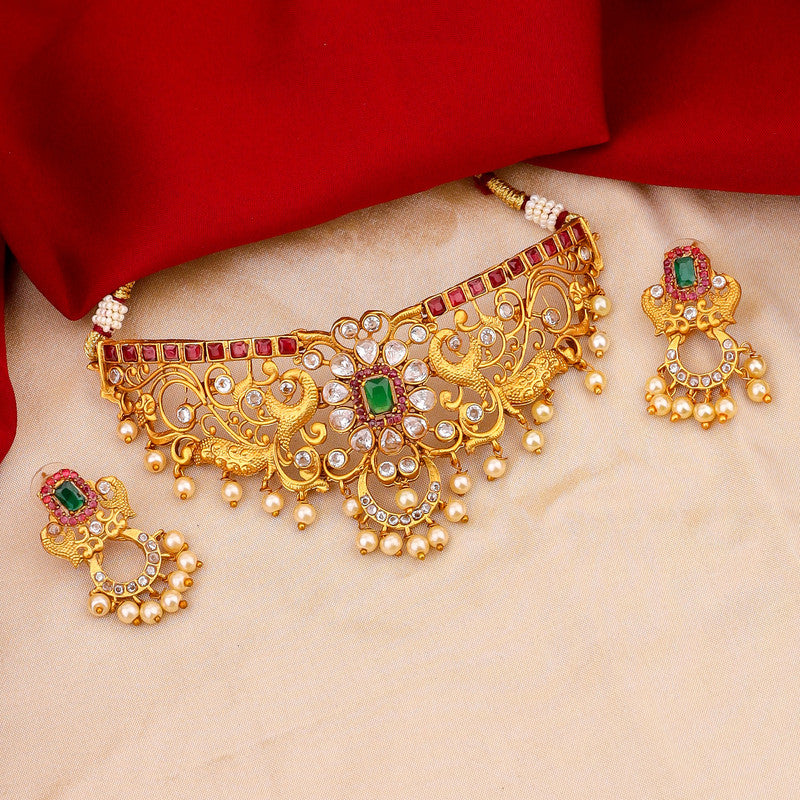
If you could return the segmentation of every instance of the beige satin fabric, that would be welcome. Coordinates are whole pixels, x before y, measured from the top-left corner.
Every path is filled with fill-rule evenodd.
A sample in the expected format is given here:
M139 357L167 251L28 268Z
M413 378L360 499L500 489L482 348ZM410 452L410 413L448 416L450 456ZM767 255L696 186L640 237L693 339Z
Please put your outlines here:
M602 283L615 305L604 325L613 345L600 365L610 384L601 398L589 394L573 372L555 381L555 418L542 428L547 444L541 457L524 452L516 424L507 427L508 474L493 485L482 480L479 457L470 460L477 484L467 498L470 523L452 527L452 544L423 562L356 553L354 527L335 496L315 498L321 518L299 534L286 511L277 521L260 510L256 480L245 480L246 498L235 511L222 506L216 470L196 469L197 495L186 505L171 496L171 476L144 473L141 439L127 447L116 438L114 407L99 398L97 377L85 369L82 346L90 321L65 322L20 275L11 281L7 323L11 374L20 408L18 438L0 470L4 554L0 577L1 686L0 797L11 800L113 797L447 800L516 798L611 800L789 798L800 795L800 499L799 200L645 187L519 166L503 176L583 214L600 236L606 267ZM225 337L328 327L338 316L376 307L394 311L471 275L541 238L541 231L464 180L287 236L201 259L138 283L124 331L129 336ZM205 563L188 598L191 606L153 628L91 618L86 609L88 574L48 555L38 541L44 510L29 497L29 482L40 464L65 461L92 479L111 472L126 481L139 528L180 528ZM737 384L738 418L708 431L647 416L642 389L666 349L640 308L640 292L660 276L662 253L674 239L688 236L704 241L716 267L737 277L744 291L732 334L755 345L767 359L774 403L753 406Z

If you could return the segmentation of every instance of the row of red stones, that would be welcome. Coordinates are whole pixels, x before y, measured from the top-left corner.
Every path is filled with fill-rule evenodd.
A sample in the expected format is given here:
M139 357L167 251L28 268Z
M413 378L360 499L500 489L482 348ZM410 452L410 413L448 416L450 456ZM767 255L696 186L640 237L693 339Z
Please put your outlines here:
M528 250L509 259L501 265L471 279L438 295L425 299L424 304L430 317L437 317L471 300L477 299L488 291L497 289L525 272L528 266L533 267L558 253L560 249L565 250L585 239L587 233L579 220L570 226L559 231L551 237L544 240Z
M62 525L74 525L82 523L94 515L98 504L98 496L85 480L80 477L77 472L66 469L62 469L48 478L40 490L40 497L43 503ZM54 495L56 488L66 480L71 480L87 499L87 503L77 514L72 515L58 503Z
M710 289L709 264L707 256L696 246L679 246L666 253L664 262L665 288L672 298L680 301L695 300L706 293ZM681 289L676 286L674 272L674 260L687 256L692 256L698 273L694 289Z
M141 343L105 343L102 347L104 361L109 362L136 362L140 360L146 362L175 362L181 360L181 346L183 350L183 360L188 362L211 361L218 361L247 358L252 350L255 356L270 357L274 354L291 357L297 353L298 343L294 337L276 337L275 346L272 339L237 340L228 342L186 343ZM162 350L159 358L159 346Z
M353 394L356 416L359 423L368 423L370 427L374 427L398 424L402 421L402 416L407 407L407 402L404 384L397 371L384 364L371 367L357 371L350 382L350 387ZM364 403L361 388L364 381L369 378L377 375L385 375L392 383L396 401L393 410L378 417L370 419L370 415Z

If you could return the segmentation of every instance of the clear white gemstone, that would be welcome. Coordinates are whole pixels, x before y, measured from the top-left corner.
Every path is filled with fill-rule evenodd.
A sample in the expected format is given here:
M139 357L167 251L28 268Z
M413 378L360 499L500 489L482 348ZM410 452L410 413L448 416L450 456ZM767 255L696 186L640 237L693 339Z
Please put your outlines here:
M677 363L674 362L670 364L668 368L670 373L674 374L678 372L679 367Z
M377 512L377 506L373 504L369 504L371 505L367 506L366 510L368 514L373 515Z
M99 493L105 495L110 491L111 487L110 482L102 480L97 483L96 487Z
M351 339L355 337L358 331L358 327L356 323L349 321L342 324L340 328L341 333L344 338Z
M407 365L404 372L404 380L409 383L414 384L418 384L424 382L428 377L429 372L427 366L423 361L417 360L412 360Z
M355 418L355 414L353 410L349 408L338 408L331 411L329 418L330 423L332 428L337 431L342 432L349 430L353 423Z
M430 411L435 405L436 401L436 397L433 391L427 388L421 388L416 390L409 395L409 401L416 409L422 412Z
M61 526L55 523L51 523L48 527L48 533L52 536L58 535L61 531Z
M109 371L108 375L108 379L111 384L119 384L122 380L122 373L118 368L114 367Z
M725 360L731 362L732 362L736 359L735 353L729 351L725 353Z
M380 449L387 454L398 452L403 447L403 437L393 428L389 427L382 432L379 443Z
M305 450L301 450L296 453L294 460L295 465L299 468L303 469L308 467L311 463L312 459L310 453Z
M503 319L511 319L514 314L514 309L511 304L506 302L502 302L498 307L498 315Z
M722 365L721 369L723 373L730 373L732 368L731 364L727 363L726 363Z
M438 492L441 487L439 483L435 481L430 484L430 488L434 491Z
M727 282L725 277L722 275L715 275L712 281L712 286L717 289L724 288Z
M373 332L377 331L380 327L381 323L380 319L377 315L371 314L365 317L363 321L363 329L369 332Z
M378 345L372 338L367 338L358 342L355 347L355 350L357 354L365 363L370 364L374 363L378 355Z
M423 437L427 431L427 423L424 418L412 415L406 415L403 420L403 428L410 437L417 439Z
M716 382L717 382L721 381L722 377L721 373L718 371L716 371L712 373L712 379Z
M411 519L410 515L406 514L402 515L401 515L399 520L402 525L409 525L411 521Z
M431 502L436 502L438 498L437 494L433 492L429 492L427 496L427 499Z
M143 575L138 578L138 582L140 586L146 586L149 582L147 577Z
M415 472L417 468L417 461L410 457L401 458L398 464L398 468L401 473L405 475L409 475Z
M347 455L342 450L336 449L329 452L327 458L328 464L332 467L336 469L343 467L347 461Z
M93 520L88 526L91 533L95 534L99 534L103 529L102 523L97 520Z
M699 385L699 381L697 376L691 376L688 382L691 387L696 387Z
M733 348L734 344L732 340L728 339L723 342L723 348L728 349L729 349Z
M560 320L560 313L557 309L553 308L548 308L544 313L543 318L546 323L550 326L554 326L558 324Z
M280 390L284 395L289 396L294 392L295 387L295 383L290 380L286 380L281 382L280 386Z
M233 386L232 380L226 375L223 374L216 377L214 383L215 388L219 393L226 394L230 392Z
M411 340L417 343L422 343L427 339L428 333L427 329L425 327L418 325L411 328L410 335Z
M399 519L397 515L390 515L387 520L387 524L390 526L394 526L398 525Z
M704 375L701 379L701 382L704 387L708 387L710 385L711 381L710 377L708 375Z
M260 406L263 402L263 395L261 391L256 389L251 389L253 390L248 391L245 397L246 401L251 407L255 408Z
M686 381L687 374L682 371L677 374L677 376L678 380L682 381Z
M431 507L429 503L423 503L420 507L420 511L425 514L426 514L431 511Z
M141 542L146 542L148 538L147 534L143 532L138 535L138 540Z
M391 340L385 344L383 350L383 357L387 364L394 366L403 361L407 355L407 348L405 344L397 340Z
M380 522L385 522L387 518L387 512L383 510L379 509L375 514L375 518Z
M497 338L497 334L492 328L486 327L481 330L479 336L480 340L482 344L488 347L494 344Z
M105 575L102 571L98 571L94 576L96 581L100 582L104 580L106 576Z
M365 495L360 498L360 499L362 506L367 506L371 501L371 497L370 499L369 495Z
M354 375L355 367L351 358L347 355L342 353L332 357L330 364L331 372L338 377L350 377Z
M686 319L690 321L694 320L697 316L697 310L695 306L689 306L684 310L683 315Z
M120 584L115 584L113 590L115 594L122 594L124 591L124 587Z
M384 478L389 479L394 477L396 473L396 468L393 463L388 461L384 461L379 465L378 470L379 475Z
M315 351L311 351L304 354L302 361L303 365L308 369L313 370L319 367L322 360L320 354Z
M138 589L137 588L136 582L132 581L127 584L127 588L128 592L134 592Z
M448 348L454 352L458 351L461 345L461 338L459 334L454 334L448 341Z
M191 421L193 414L192 410L189 406L182 405L177 409L176 414L178 421L183 424L187 424Z
M664 294L664 288L660 285L653 285L650 289L650 293L653 298L657 299L661 298Z
M677 355L677 351L674 349L668 349L666 354L668 359L670 360L674 360L675 359Z
M326 383L323 388L323 398L326 403L333 405L343 402L349 398L351 393L349 387L338 381L333 380Z
M420 509L415 509L412 513L411 515L413 520L418 520L422 517L422 513Z
M477 422L482 419L484 414L483 410L481 406L477 404L470 404L465 411L465 415L469 421L473 422Z
M590 248L584 245L579 248L579 252L580 258L584 260L584 261L588 261L591 257L592 253Z
M350 444L353 449L360 452L366 452L370 450L374 443L374 438L371 430L367 427L362 427L353 432L350 438Z
M157 544L153 541L149 541L147 544L147 548L149 551L153 551L157 550Z
M148 575L152 576L156 575L157 569L156 567L152 565L148 565L145 570L145 571Z
M453 424L446 421L441 421L436 428L436 433L439 438L446 441L455 437L455 428Z

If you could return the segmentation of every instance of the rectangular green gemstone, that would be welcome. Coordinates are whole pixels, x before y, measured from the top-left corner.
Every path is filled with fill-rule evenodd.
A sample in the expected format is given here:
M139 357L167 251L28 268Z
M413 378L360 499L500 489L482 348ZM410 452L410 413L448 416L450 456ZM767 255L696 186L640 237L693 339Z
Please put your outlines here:
M377 376L366 379L363 384L363 388L366 405L371 414L376 415L383 414L393 409L394 404L394 398L391 383L387 377L383 376Z
M58 503L67 510L71 512L75 512L81 509L87 502L86 498L72 481L67 480L62 482L54 491L54 495Z
M676 285L680 288L687 288L693 286L696 281L695 267L693 258L689 256L684 256L675 260L674 265Z

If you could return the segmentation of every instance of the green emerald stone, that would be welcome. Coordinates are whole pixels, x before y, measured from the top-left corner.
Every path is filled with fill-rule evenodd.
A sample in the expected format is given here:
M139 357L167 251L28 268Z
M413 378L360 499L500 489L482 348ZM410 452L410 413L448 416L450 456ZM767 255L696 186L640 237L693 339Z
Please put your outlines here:
M61 483L54 491L54 495L59 504L67 510L71 512L75 512L81 509L87 503L87 499L72 481L67 480Z
M696 281L696 277L694 259L688 256L684 256L675 260L674 265L676 283L678 287L682 289L690 287L694 285Z
M394 403L394 398L391 383L387 377L383 376L379 376L369 378L363 382L363 387L364 395L367 407L371 414L376 415L383 414L393 409Z

